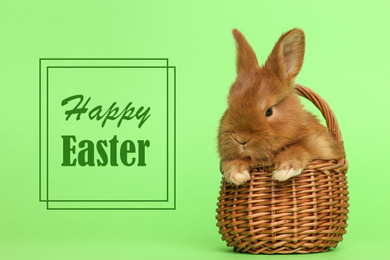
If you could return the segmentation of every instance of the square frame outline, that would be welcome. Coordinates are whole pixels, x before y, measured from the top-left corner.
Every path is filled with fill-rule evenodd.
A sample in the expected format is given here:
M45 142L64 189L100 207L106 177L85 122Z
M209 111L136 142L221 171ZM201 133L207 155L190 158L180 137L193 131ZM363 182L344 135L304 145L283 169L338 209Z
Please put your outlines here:
M46 209L49 210L176 210L176 66L169 66L169 62L167 58L40 58L39 61L39 202L46 202ZM48 111L49 97L48 93L49 81L49 68L162 68L167 70L166 80L167 92L167 144L167 199L163 200L49 200L49 186L48 182L49 178L48 167L48 145L49 147L48 137L49 133L48 128ZM47 130L46 135L46 199L42 199L42 61L46 60L57 61L109 61L107 60L114 61L123 60L127 61L144 60L161 60L166 61L166 66L94 66L45 66L46 70L46 126ZM86 208L49 208L49 202L169 202L169 137L170 133L169 128L169 115L173 113L173 164L171 167L173 171L173 207L159 208L94 208L90 207ZM173 95L173 111L169 111L169 96L169 69L173 69Z

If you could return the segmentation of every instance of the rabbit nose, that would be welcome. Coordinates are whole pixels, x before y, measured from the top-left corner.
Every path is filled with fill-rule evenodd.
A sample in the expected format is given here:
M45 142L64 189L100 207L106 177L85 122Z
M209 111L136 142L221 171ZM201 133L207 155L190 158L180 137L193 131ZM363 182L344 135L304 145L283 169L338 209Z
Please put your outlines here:
M236 141L242 145L244 145L248 143L251 139L252 138L249 138L243 141L235 138Z

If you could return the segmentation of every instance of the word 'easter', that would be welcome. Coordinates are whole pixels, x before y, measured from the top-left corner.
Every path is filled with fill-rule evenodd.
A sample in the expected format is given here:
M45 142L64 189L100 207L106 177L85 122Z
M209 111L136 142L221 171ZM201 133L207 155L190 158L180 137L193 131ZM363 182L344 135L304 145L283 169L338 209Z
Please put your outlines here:
M146 166L146 160L145 156L146 148L150 146L150 140L138 140L136 145L132 140L125 140L119 144L116 134L111 140L99 140L95 143L90 140L83 140L77 141L76 136L72 135L62 135L63 143L63 159L62 166L74 166L78 165L83 166L105 166L109 164L111 166L118 166L120 162L125 166L133 166L137 161L137 166Z
M114 120L118 119L117 128L121 125L123 120L130 120L135 117L139 121L138 126L139 129L143 125L150 116L150 107L145 108L142 106L137 109L132 106L132 102L129 102L125 108L120 112L120 108L116 106L117 102L113 102L111 106L103 113L103 106L99 105L91 109L87 108L87 106L91 99L90 97L83 103L84 99L84 95L74 95L64 99L61 103L62 107L73 101L78 103L71 109L65 111L66 117L68 121L72 114L77 115L76 120L80 120L82 114L86 114L88 110L89 110L88 116L90 120L96 120L98 121L103 120L101 126L103 128L108 120Z

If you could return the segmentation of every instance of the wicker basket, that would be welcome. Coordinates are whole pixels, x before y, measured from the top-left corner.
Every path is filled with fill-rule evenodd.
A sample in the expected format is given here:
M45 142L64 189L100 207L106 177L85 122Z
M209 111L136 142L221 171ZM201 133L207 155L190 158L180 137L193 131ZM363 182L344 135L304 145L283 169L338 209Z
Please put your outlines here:
M346 174L348 166L347 161L344 157L344 159L327 161L321 160L312 161L303 171L300 175L284 182L277 182L272 180L272 168L261 168L252 170L250 182L240 186L231 185L222 180L217 212L217 225L224 241L236 251L254 254L279 254L302 253L323 252L328 251L331 247L335 248L346 232L348 208L348 196ZM328 129L338 140L342 141L342 137L334 114L324 100L310 89L297 84L296 89L298 94L308 99L319 108L326 120Z

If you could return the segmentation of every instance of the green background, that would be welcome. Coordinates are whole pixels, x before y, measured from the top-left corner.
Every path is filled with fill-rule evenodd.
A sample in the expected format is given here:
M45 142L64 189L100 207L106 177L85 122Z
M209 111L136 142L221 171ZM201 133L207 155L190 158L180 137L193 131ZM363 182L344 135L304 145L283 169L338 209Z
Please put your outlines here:
M134 1L0 1L0 62L1 112L0 259L252 259L256 258L283 259L350 259L386 259L390 228L386 221L389 217L390 176L387 169L389 140L388 79L390 51L388 1ZM216 147L216 133L219 119L225 108L228 89L235 77L235 48L230 29L239 28L257 52L259 61L264 62L279 36L295 26L305 30L307 47L304 66L296 81L313 89L327 100L337 116L343 135L349 162L350 210L347 233L336 249L326 253L308 255L274 256L254 256L235 253L221 241L215 223L215 212L220 180L219 165ZM44 57L77 58L154 58L158 57L169 58L170 64L177 67L177 210L171 211L49 211L38 200L38 87L39 72L38 59Z

